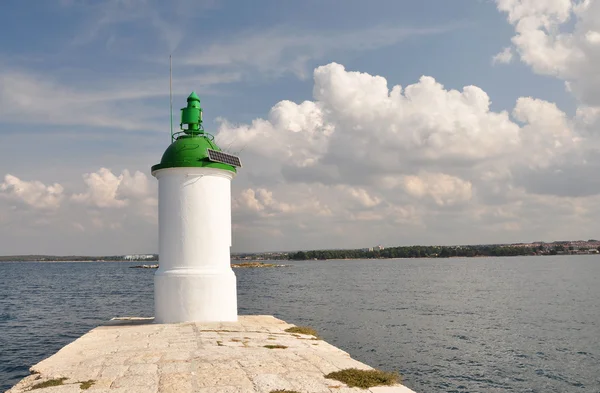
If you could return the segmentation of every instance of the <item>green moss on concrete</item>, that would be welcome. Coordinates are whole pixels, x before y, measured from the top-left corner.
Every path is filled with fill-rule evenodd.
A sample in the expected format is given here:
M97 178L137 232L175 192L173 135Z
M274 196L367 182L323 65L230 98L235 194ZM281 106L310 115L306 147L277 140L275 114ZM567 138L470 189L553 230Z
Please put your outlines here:
M361 370L352 368L350 369L346 369L331 373L325 376L325 378L332 379L345 383L350 387L357 387L365 389L376 386L389 386L400 383L401 380L399 374L391 372L387 372L379 370Z
M284 330L289 333L294 333L307 335L311 335L317 338L319 337L317 331L310 327L300 326L295 326Z
M286 390L274 390L269 393L301 393L297 391Z
M63 378L59 378L48 380L34 385L29 389L32 390L40 389L58 386L67 385L65 382L68 378L64 377ZM94 380L88 380L86 381L76 382L72 382L68 384L79 384L80 389L84 390L88 389L94 385L96 381Z
M56 386L64 385L64 381L68 379L69 378L62 377L64 378L60 378L48 380L37 384L32 386L30 390L39 389Z
M285 349L289 347L282 345L281 345L266 345L263 347L270 349Z
M96 381L94 380L90 380L86 381L80 382L80 387L82 390L86 390L93 386Z

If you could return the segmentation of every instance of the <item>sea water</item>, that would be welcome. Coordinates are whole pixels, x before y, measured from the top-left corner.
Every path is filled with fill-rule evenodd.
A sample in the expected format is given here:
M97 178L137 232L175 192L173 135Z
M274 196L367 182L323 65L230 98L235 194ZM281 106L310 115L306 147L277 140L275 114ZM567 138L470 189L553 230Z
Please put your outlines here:
M372 366L402 373L405 385L420 393L453 392L600 392L600 256L550 256L542 257L364 260L286 262L290 267L280 268L237 269L239 314L269 314L299 325L308 325L316 329L325 340L347 351L355 358ZM115 316L153 316L153 269L130 269L135 263L96 262L70 263L0 262L0 391L4 391L28 374L28 368L96 326Z

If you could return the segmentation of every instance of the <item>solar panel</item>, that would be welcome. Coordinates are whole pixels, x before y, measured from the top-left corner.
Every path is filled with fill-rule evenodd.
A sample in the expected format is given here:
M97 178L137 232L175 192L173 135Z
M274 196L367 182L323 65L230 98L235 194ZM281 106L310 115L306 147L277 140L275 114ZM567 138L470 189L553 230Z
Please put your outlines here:
M209 160L215 162L223 163L229 165L237 167L242 167L241 161L240 161L239 157L219 151L211 149L207 149L208 155Z

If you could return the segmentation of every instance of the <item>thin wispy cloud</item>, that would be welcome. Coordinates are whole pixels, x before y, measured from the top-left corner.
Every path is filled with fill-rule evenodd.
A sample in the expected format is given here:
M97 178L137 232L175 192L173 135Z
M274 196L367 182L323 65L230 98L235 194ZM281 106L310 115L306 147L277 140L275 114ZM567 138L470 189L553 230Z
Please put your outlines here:
M201 16L203 11L218 7L218 0L175 0L162 4L156 1L146 0L108 0L97 3L93 3L73 1L64 3L64 7L77 8L86 15L85 22L81 27L79 34L69 43L74 46L88 45L97 40L102 40L107 47L114 45L117 40L129 40L131 36L119 28L135 25L162 45L169 52L175 51L184 38L190 27L190 18Z
M278 75L285 73L292 73L303 79L310 74L308 64L328 56L333 56L343 53L359 53L389 47L410 38L442 34L459 28L460 25L449 25L429 27L398 27L380 26L342 31L295 31L282 27L275 27L267 30L247 31L230 38L215 41L200 47L193 53L182 57L181 63L188 66L219 67L229 67L254 71Z
M169 95L168 74L161 77L119 80L115 79L97 80L83 86L71 85L66 81L54 80L46 75L37 73L17 71L0 72L0 115L4 122L34 124L102 127L129 130L162 131L161 124L157 124L155 116L149 107L139 104L144 100L158 98L167 99ZM214 86L235 82L241 79L240 73L227 72L223 73L206 73L188 77L180 76L174 79L173 87L175 94L188 94L189 86L195 86L207 94ZM35 107L36 117L28 116ZM41 100L44 105L38 105Z

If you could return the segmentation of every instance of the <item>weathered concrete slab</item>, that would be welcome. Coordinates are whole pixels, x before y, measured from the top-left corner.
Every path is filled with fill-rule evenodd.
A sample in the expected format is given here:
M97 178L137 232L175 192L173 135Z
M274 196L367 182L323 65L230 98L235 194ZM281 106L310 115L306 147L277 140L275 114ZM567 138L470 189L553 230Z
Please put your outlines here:
M40 393L57 393L82 392L80 382L93 380L94 384L86 391L90 393L109 392L135 393L172 392L237 393L253 392L268 393L274 390L293 390L304 393L348 393L352 392L393 393L411 393L411 390L401 385L368 389L350 388L340 382L324 378L326 374L346 368L370 369L370 367L353 359L345 352L313 336L287 333L285 329L294 326L271 316L242 316L237 323L211 323L153 324L151 319L138 318L114 320L105 326L98 327L31 368L33 375L24 379L7 392L20 393L30 390L32 386L51 379L66 378L63 385L33 390ZM266 347L271 345L287 347L270 349Z

